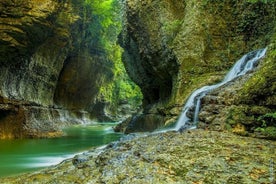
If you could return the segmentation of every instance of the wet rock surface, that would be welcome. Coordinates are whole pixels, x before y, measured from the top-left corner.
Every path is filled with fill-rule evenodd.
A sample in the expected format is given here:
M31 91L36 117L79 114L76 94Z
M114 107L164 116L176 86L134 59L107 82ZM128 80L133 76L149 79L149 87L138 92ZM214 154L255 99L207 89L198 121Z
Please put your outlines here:
M81 123L84 119L91 120L92 116L90 113L95 105L100 86L112 78L111 63L100 50L101 48L95 47L90 39L92 32L88 26L93 23L91 11L91 7L87 6L84 1L73 1L45 0L41 1L31 0L24 1L20 0L11 1L7 0L0 1L0 120L0 139L5 138L36 137L51 137L55 135L60 135L60 129L69 124Z
M165 0L155 0L147 1L127 0L124 7L126 11L125 16L124 28L122 32L120 41L122 46L125 50L123 57L125 66L131 78L141 87L144 98L144 114L160 116L164 116L163 122L158 122L157 126L161 126L170 122L173 122L180 112L184 103L190 94L196 89L202 86L213 84L222 77L231 68L232 64L244 54L255 49L266 47L273 33L275 16L275 10L273 2L265 3L260 2L254 3L247 1L199 1L193 0L187 1ZM177 110L177 113L170 113Z
M267 184L275 182L275 173L276 175L275 160L276 142L253 138L238 136L230 133L213 131L195 130L190 130L182 133L176 132L171 132L147 135L146 134L137 136L131 134L123 140L119 142L112 143L104 147L91 150L84 154L63 162L61 164L37 172L4 179L0 179L4 183L111 183L185 183L189 184L198 183L208 183L212 184L217 183L262 183Z
M276 90L273 86L276 84L276 72L269 72L276 69L274 51L275 53L275 41L272 41L268 48L268 53L260 62L256 70L242 77L236 79L228 84L221 87L211 92L202 99L201 110L199 116L199 127L214 130L228 130L241 135L245 135L262 138L276 140L276 119L272 117L268 120L262 120L262 118L268 114L273 114L276 110L275 106L276 102L275 98ZM256 81L262 81L263 83L258 82Z

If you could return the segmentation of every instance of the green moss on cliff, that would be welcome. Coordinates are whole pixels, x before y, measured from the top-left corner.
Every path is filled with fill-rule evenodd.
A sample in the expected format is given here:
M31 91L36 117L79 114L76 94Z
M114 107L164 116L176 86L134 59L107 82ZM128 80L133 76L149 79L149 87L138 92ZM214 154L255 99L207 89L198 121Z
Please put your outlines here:
M104 101L110 104L110 108L109 108L113 114L117 114L118 106L124 104L129 104L134 108L141 106L142 98L142 94L139 87L132 81L131 80L126 73L125 69L121 60L121 56L122 52L121 48L117 47L115 47L113 51L112 60L114 62L114 66L113 70L114 74L114 78L112 82L111 82L107 85L102 86L100 90L100 94Z
M186 8L190 8L186 12L182 26L175 39L173 48L181 64L180 70L181 72L179 76L180 80L179 87L180 91L176 95L178 99L184 99L190 94L191 88L203 86L205 81L199 79L206 75L205 80L208 80L208 72L212 77L212 73L227 71L241 55L249 51L263 47L265 47L270 41L275 23L275 6L273 2L263 2L259 1L254 3L243 1L217 1L205 0L201 2L188 3ZM191 81L195 81L193 85L191 85Z
M276 140L276 112L272 113L268 113L259 117L257 120L259 121L261 125L256 128L254 130L257 135L267 138Z
M226 39L230 36L234 36L237 35L241 36L246 45L242 45L252 50L253 48L257 49L261 45L263 46L268 44L272 35L275 22L275 13L276 13L274 0L266 1L268 0L258 0L236 1L223 1L203 0L203 6L206 10L204 11L220 16L224 16L224 21L218 20L217 23L218 28L222 28L227 25L226 31L223 33Z
M195 1L197 0L185 1L166 0L138 1L130 0L125 2L126 12L122 44L125 50L124 57L124 62L131 77L142 89L145 99L145 113L165 116L165 119L175 118L182 108L181 107L192 91L202 86L215 83L220 80L223 76L231 67L244 53L267 46L271 39L275 22L275 5L274 1L229 1L211 0ZM229 98L233 98L230 94Z
M255 104L263 105L268 106L275 108L276 100L276 72L275 74L276 68L276 37L276 33L272 39L272 43L270 44L266 58L261 64L261 68L255 73L253 77L251 77L240 92L240 103Z
M133 83L126 73L121 59L123 50L121 48L117 43L117 38L122 28L122 18L120 14L121 10L120 2L117 0L85 0L87 6L91 7L94 21L94 25L91 25L89 29L93 32L92 34L93 40L98 49L105 53L107 57L113 64L112 71L113 75L112 80L105 84L101 86L98 98L99 101L103 101L105 104L109 104L108 109L112 115L116 115L118 112L118 106L124 104L130 104L134 110L141 105L142 97L141 91L137 85Z
M254 133L257 128L262 127L266 124L260 117L264 117L267 112L271 112L271 109L268 108L263 106L258 106L251 104L253 105L238 105L236 106L234 105L229 109L227 118L226 119L226 124L227 122L226 128L227 126L230 131L243 135L248 135Z
M253 136L263 137L261 138L275 139L276 135L276 120L275 116L276 108L275 106L276 102L276 62L276 33L271 39L271 42L268 48L267 54L261 63L260 62L259 70L254 73L245 83L236 95L235 106L232 107L228 114L227 123L234 127L239 124L243 125L246 132L253 133Z

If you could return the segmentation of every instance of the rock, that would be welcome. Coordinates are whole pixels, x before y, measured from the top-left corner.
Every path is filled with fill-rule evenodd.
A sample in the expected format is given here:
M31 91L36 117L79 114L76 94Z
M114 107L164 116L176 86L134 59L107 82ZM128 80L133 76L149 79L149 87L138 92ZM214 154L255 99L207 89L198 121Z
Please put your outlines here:
M241 135L247 135L255 137L259 137L269 139L275 139L274 127L270 130L268 121L262 121L261 118L267 114L275 112L275 107L270 105L271 102L268 102L267 99L273 99L276 92L274 88L267 85L267 82L273 78L276 79L274 73L269 75L267 69L275 68L275 62L270 62L276 60L272 53L275 43L272 41L271 45L268 49L266 57L261 61L259 66L255 72L249 74L244 77L235 80L229 84L225 85L205 96L202 101L202 108L199 117L200 121L200 126L203 127L214 130L228 130ZM266 80L262 80L263 84L259 86L253 81L260 80L259 78L264 78L267 74ZM270 86L273 86L276 80L274 80ZM266 132L266 128L271 131Z
M88 160L89 159L88 156L87 156L83 154L82 155L78 155L73 158L72 161L73 165L77 168L80 169L82 169L88 166L87 165L86 163Z
M93 21L90 7L84 2L77 2L52 0L38 1L33 0L23 1L18 1L2 0L0 4L0 108L1 115L0 124L0 138L42 137L46 137L54 135L60 135L61 128L70 124L87 122L93 118L92 112L101 86L109 81L113 76L112 64L101 50L100 46L96 48L94 44L91 40L93 32L89 28ZM10 109L6 110L7 105Z
M126 129L125 128L125 133L139 132L152 131L153 131L159 127L160 127L165 124L164 118L163 116L152 114L146 114L142 115L134 116L129 123Z
M120 132L124 133L126 129L130 123L132 119L132 117L130 117L128 118L114 127L113 130L116 132Z
M104 147L99 153L96 148L87 153L87 158L81 155L69 160L65 161L58 165L33 173L29 173L14 177L6 178L1 178L1 182L6 183L76 183L143 183L147 184L154 183L159 183L163 184L168 183L176 184L181 183L204 183L208 184L219 183L271 183L270 176L276 173L271 168L270 161L276 159L274 152L276 147L275 141L271 141L247 137L238 136L230 133L224 132L197 130L191 130L184 133L170 132L159 134L153 134L146 136L138 136L134 139L128 139L120 142L114 147ZM78 164L87 166L78 168ZM76 163L76 167L72 165L72 161Z
M172 115L169 113L173 110L175 115L181 112L181 108L178 109L178 113L175 112L175 104L184 104L186 100L192 91L202 86L212 84L221 80L226 72L231 68L232 64L244 54L250 51L264 47L267 43L266 38L272 38L275 21L275 9L272 2L268 3L255 3L247 1L240 2L220 1L215 2L207 1L198 1L194 0L188 1L164 0L158 1L143 1L127 0L124 7L126 11L125 15L124 28L120 36L120 44L124 49L123 60L128 73L132 79L141 87L144 98L144 115L151 114L160 108L164 110L157 111L156 115L160 115L166 118ZM232 97L235 93L229 94L229 98L226 102L219 97L207 96L204 100L214 104L223 103L231 104L236 100ZM270 98L265 101L274 101ZM161 126L164 124L157 122Z

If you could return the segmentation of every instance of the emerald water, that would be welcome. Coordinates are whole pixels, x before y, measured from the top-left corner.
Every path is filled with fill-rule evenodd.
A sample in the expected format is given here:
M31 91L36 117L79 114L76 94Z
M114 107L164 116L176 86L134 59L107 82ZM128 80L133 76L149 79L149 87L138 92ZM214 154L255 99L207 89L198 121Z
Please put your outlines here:
M3 177L22 173L37 170L42 168L60 163L63 160L72 157L76 154L84 151L90 148L97 146L103 145L108 143L119 139L123 135L118 133L114 133L111 128L116 124L112 123L101 123L99 124L79 125L64 129L65 136L57 138L45 139L31 139L9 140L0 140L0 177Z

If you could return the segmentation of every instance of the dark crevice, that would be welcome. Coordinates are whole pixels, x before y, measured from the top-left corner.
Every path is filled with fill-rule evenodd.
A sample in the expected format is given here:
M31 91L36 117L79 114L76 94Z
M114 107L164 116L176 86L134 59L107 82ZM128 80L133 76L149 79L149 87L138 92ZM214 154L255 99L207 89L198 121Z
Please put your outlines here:
M6 110L0 109L0 120L3 120L4 119L9 116L12 112L10 110ZM0 121L0 122L1 122L2 121Z

